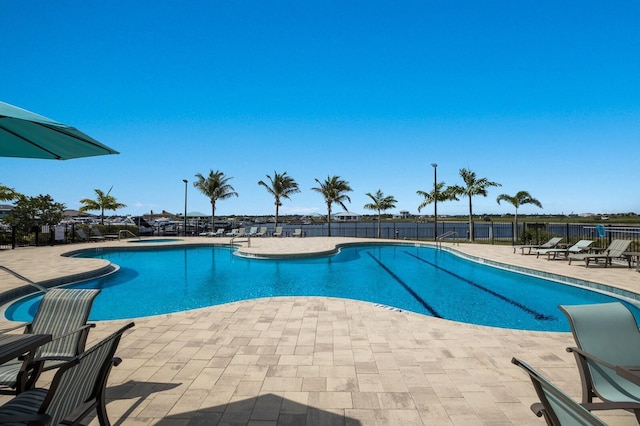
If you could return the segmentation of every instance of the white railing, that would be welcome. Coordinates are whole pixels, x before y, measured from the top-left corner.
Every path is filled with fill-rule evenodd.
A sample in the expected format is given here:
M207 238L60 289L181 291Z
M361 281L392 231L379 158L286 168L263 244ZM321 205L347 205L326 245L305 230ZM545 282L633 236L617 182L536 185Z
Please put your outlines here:
M459 242L457 241L458 237L458 233L455 231L450 231L441 235L436 238L436 244L438 248L441 248L442 242L446 239L451 237L455 237L453 244L455 244L459 245Z

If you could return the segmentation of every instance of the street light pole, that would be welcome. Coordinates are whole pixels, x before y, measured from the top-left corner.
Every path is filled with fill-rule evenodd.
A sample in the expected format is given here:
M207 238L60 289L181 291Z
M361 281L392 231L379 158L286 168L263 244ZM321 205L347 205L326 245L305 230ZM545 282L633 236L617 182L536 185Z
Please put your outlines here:
M183 179L183 181L185 185L185 196L184 215L184 235L186 238L187 232L187 185L188 181L187 179Z
M434 169L434 241L438 240L437 239L437 203L438 199L437 188L437 164L435 163L431 163L431 165Z

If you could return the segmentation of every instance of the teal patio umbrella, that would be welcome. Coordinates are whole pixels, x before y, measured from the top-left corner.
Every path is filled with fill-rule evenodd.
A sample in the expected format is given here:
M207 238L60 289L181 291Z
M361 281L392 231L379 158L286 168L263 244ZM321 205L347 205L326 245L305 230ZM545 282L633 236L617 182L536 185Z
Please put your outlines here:
M118 152L94 139L73 127L61 123L9 104L0 101L0 157L13 157L51 159L62 160L85 157L112 154L118 154Z

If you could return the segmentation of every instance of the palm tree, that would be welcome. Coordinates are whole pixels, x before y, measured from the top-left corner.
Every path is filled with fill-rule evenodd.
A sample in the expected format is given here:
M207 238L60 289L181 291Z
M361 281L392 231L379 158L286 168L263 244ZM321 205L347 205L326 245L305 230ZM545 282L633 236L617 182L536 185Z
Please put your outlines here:
M515 207L514 232L515 240L518 241L518 228L517 223L518 213L518 209L521 205L528 204L532 204L540 208L543 208L539 200L534 198L526 191L519 191L516 195L512 196L505 194L500 194L497 198L497 202L499 205L501 201L505 201L509 203Z
M316 178L315 180L319 186L311 188L313 190L322 194L327 205L328 236L331 237L331 208L332 204L336 203L343 207L347 212L348 210L344 203L345 200L351 202L350 198L344 193L352 191L352 190L348 183L337 176L329 177L323 182L322 182Z
M98 197L94 200L87 198L80 200L80 203L84 205L79 208L80 213L81 212L100 210L101 212L101 225L104 225L104 214L105 210L116 210L127 207L125 204L117 202L116 197L109 195L113 187L111 187L109 191L105 194L102 190L94 189L97 196Z
M15 199L19 197L21 194L17 193L13 188L10 188L1 184L0 185L0 201L10 201Z
M457 196L467 196L469 200L469 240L474 242L474 237L472 203L472 197L478 195L487 196L487 187L498 187L503 185L496 182L489 181L487 178L477 178L476 173L462 167L459 172L466 186L464 187L457 185L450 187L450 191Z
M269 193L274 197L276 209L275 216L275 226L277 226L279 212L279 208L282 204L281 199L283 198L290 199L290 195L300 192L297 182L285 173L279 174L274 171L273 179L269 174L267 177L270 181L270 185L261 180L258 185L264 186Z
M421 190L416 191L418 195L423 197L424 199L418 207L418 213L423 208L437 200L436 197L438 202L449 201L453 200L458 201L457 195L451 192L450 188L444 188L445 182L440 182L436 185L435 189L430 192L426 192Z
M364 205L364 208L370 210L376 210L378 213L378 222L377 237L380 238L381 236L381 212L394 208L397 201L393 196L385 196L379 188L374 196L370 192L365 194L373 201Z
M212 223L211 221L212 231L214 230L215 216L215 205L217 200L224 200L233 196L237 197L238 193L234 189L228 182L233 178L231 177L227 177L223 172L210 170L209 175L205 178L200 172L194 176L198 179L192 185L199 190L210 199L212 210Z

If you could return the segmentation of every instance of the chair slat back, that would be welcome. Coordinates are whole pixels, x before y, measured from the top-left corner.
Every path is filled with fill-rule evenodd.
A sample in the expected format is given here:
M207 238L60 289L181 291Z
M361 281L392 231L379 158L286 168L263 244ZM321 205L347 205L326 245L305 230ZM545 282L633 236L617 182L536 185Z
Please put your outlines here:
M43 297L32 322L30 332L36 334L42 333L51 334L54 339L79 328L87 323L92 304L100 290L86 289L50 289ZM79 341L83 337L82 333L73 333L73 334L51 342L39 348L36 354L37 357L46 356L74 356L78 354Z
M568 316L574 338L578 347L584 351L612 365L637 365L640 352L640 332L636 321L631 311L620 302L583 305L562 306L558 307ZM639 387L619 377L614 370L591 360L587 360L587 364L594 388L596 392L614 387L617 391L631 395L637 395Z
M568 317L576 344L581 349L605 361L615 365L637 365L640 352L640 332L636 321L631 311L620 302L580 305L561 305L560 308Z
M621 256L626 251L632 241L630 240L615 239L617 240L613 240L607 250L610 257L616 258Z
M77 363L69 368L62 368L56 373L51 386L53 392L49 392L42 408L44 412L52 417L51 425L57 425L76 409L86 402L96 398L99 391L105 385L113 357L123 333L135 324L131 322L76 357Z

